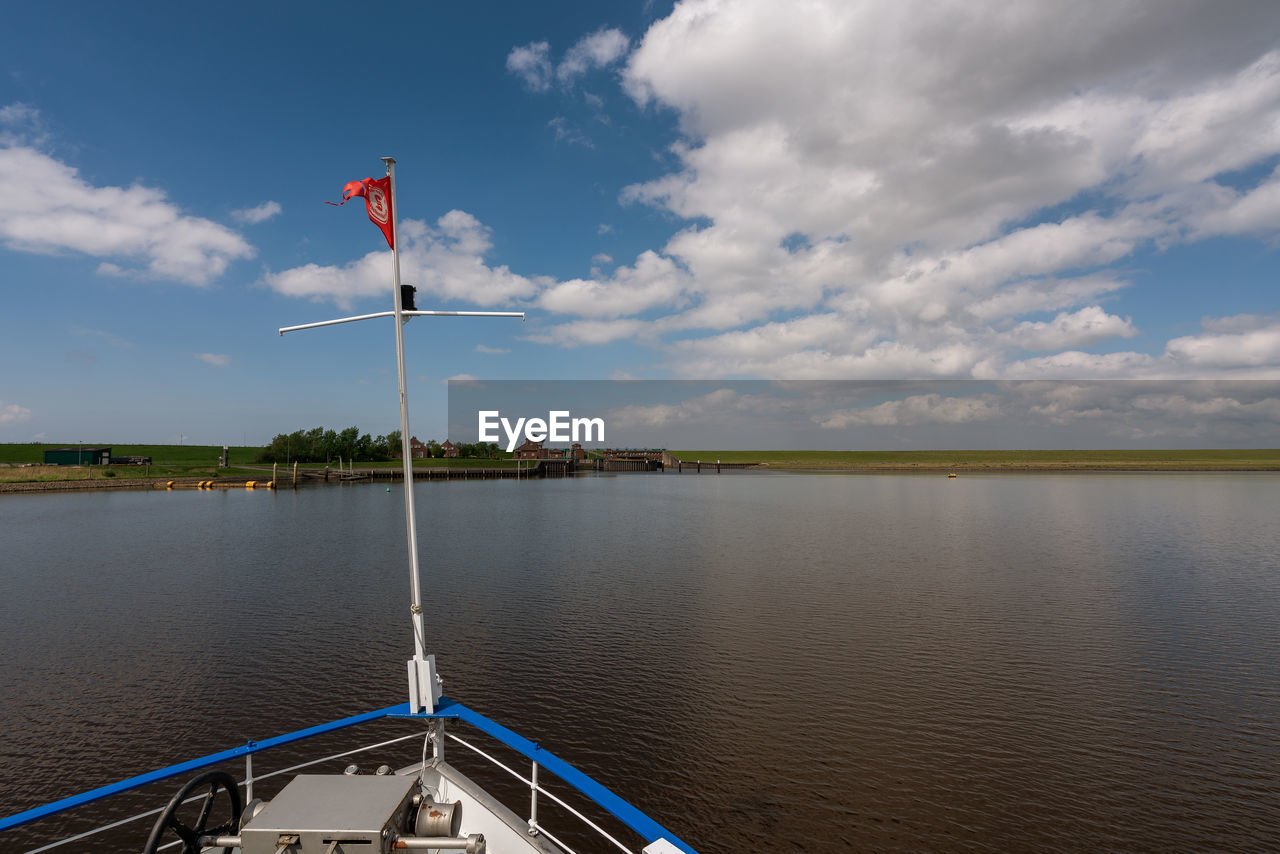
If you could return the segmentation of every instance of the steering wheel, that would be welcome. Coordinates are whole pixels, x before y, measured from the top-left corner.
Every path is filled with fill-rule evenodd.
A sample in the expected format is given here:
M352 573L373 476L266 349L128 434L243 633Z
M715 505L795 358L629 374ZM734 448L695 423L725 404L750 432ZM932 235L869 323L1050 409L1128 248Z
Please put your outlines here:
M143 854L156 854L167 829L172 830L183 842L182 854L201 854L200 837L233 834L238 828L243 808L242 797L236 780L228 773L221 771L208 771L191 779L175 794L157 820L146 843ZM189 827L177 815L179 809L184 802L200 789L207 786L208 790L194 827ZM224 790L230 802L231 816L228 822L214 827L206 827L218 796ZM221 848L222 854L231 854L232 848Z

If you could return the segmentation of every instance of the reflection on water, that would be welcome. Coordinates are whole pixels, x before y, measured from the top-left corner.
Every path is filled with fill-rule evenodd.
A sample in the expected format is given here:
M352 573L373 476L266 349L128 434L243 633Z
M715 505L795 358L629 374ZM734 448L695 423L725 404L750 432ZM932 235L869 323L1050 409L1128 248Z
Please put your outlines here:
M932 477L895 475L658 474L551 481L418 484L429 634L450 694L535 739L643 807L707 854L753 850L1273 850L1280 845L1280 560L1280 480L1270 475L1057 475ZM410 640L401 494L360 485L289 492L128 492L0 497L0 813L5 814L154 767L401 700ZM57 819L0 839L0 850L23 849L78 823ZM136 801L144 810L180 784L177 780ZM119 849L139 847L145 826Z

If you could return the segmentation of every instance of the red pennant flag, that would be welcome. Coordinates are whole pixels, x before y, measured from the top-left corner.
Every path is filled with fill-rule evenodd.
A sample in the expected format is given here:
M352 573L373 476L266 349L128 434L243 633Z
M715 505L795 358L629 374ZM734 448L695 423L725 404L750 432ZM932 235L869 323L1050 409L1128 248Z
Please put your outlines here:
M342 199L339 203L325 202L339 207L352 197L361 196L365 198L367 212L370 220L381 229L390 248L395 249L392 228L392 210L390 190L390 176L379 179L366 178L362 181L353 181L346 184L343 191Z

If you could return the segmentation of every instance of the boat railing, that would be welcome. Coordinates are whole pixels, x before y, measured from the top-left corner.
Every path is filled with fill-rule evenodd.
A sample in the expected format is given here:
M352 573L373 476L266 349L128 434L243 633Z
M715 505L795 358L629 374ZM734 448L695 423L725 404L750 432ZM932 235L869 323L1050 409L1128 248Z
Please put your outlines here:
M143 774L0 819L1 832L177 776L243 758L245 765L244 779L238 784L245 789L245 802L253 800L255 783L340 759L422 738L424 762L428 743L434 740L442 754L444 738L463 746L521 783L530 791L528 824L531 832L542 835L570 854L576 854L573 848L547 830L538 820L539 795L552 801L620 851L639 854L640 849L624 843L597 822L540 783L539 770L548 770L643 839L642 846L665 840L674 850L697 854L690 847L644 813L553 754L461 704L442 698L440 707L432 714L409 712L405 703L260 741L250 741L241 746ZM528 777L501 760L441 726L357 747L255 775L253 757L256 753L370 721L389 718L463 721L519 754L531 763ZM160 814L164 808L158 807L26 850L26 854L48 851ZM180 845L180 840L165 847Z
M529 787L531 792L531 797L528 822L531 833L538 833L545 836L562 848L569 854L577 854L574 850L538 823L538 795L543 794L572 814L606 840L627 854L635 854L634 849L622 843L580 811L540 785L538 781L538 763L532 760L530 776L526 778L519 772L467 741L452 733L446 733L449 739L469 749Z

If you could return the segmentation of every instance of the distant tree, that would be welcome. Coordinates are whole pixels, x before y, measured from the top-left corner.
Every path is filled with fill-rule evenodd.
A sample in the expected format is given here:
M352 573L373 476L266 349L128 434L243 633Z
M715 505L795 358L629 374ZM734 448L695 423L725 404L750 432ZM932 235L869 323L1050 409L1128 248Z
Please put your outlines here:
M381 461L389 459L399 451L399 432L373 438L367 433L361 435L357 426L352 426L339 432L321 427L276 435L268 446L258 457L258 462L288 464L295 462L304 463L327 463L335 461L340 457L344 460Z
M395 430L385 436L389 458L401 458L402 452L401 431Z

